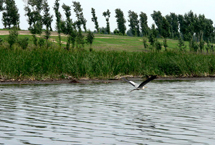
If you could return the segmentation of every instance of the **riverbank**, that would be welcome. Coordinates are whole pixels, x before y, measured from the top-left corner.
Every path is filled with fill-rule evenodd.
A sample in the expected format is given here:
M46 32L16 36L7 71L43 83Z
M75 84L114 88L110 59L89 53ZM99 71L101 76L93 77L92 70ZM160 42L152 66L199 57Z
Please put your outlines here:
M122 78L114 79L88 79L84 78L76 79L70 79L52 80L21 80L2 80L0 81L0 85L20 84L26 85L31 84L35 85L40 84L50 84L48 85L55 84L84 84L101 83L105 84L109 83L113 83L124 82L123 77ZM210 76L206 77L159 77L154 81L198 81L215 80L215 76ZM135 81L142 81L145 79L141 77L126 77L130 80Z

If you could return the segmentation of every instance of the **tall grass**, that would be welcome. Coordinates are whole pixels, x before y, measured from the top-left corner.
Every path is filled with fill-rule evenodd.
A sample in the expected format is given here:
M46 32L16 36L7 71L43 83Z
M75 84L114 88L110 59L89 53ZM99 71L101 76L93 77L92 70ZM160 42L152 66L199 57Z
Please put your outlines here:
M99 51L87 52L89 51L74 52L61 49L52 49L16 50L0 49L0 75L2 78L9 79L13 78L18 79L28 79L33 77L39 80L45 78L64 78L67 76L71 76L77 78L83 77L96 78L110 78L119 75L150 75L154 74L162 76L168 75L169 76L200 76L211 75L215 74L215 56L212 54L205 54L187 53L171 51L161 52L126 52L104 51Z

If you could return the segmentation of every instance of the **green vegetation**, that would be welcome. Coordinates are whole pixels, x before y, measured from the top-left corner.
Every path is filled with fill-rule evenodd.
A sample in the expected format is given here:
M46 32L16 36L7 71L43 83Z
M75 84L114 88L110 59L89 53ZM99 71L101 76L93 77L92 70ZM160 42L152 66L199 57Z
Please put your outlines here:
M60 78L66 79L69 76L77 78L83 77L96 78L111 78L117 75L150 75L154 74L162 76L168 75L169 76L200 76L211 75L215 74L215 58L213 54L205 55L207 54L185 53L176 51L152 52L130 52L100 51L69 51L62 49L48 49L20 50L16 50L0 49L0 74L1 78L9 79L13 78L20 79L35 79L39 80L43 79Z

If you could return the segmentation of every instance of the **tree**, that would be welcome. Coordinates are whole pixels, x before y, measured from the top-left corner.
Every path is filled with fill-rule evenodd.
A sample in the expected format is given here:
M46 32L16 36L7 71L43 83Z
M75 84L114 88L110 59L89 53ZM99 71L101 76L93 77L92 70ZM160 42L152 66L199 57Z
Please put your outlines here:
M95 9L93 8L92 7L91 11L93 18L92 16L92 20L95 24L95 27L97 31L97 33L100 33L99 26L95 12Z
M0 0L0 11L4 10L3 9L3 4L4 0Z
M56 28L58 33L59 45L61 49L61 15L59 11L60 3L59 5L59 0L56 0L54 5L54 9L56 18Z
M166 39L168 39L166 38L170 36L170 26L167 20L163 17L162 21L161 34L164 38L163 45L164 43L165 50L166 50L168 46L167 41Z
M133 11L129 10L128 14L129 14L128 18L129 16L129 20L127 20L131 23L129 25L132 32L132 35L135 36L140 36L139 23L138 17L137 13L136 13Z
M14 0L5 0L5 5L3 14L3 18L2 19L4 27L7 28L7 25L10 30L11 26L12 24L13 26L18 28L19 26L19 20L20 16L18 12L18 9L16 5Z
M64 11L66 16L66 21L65 23L66 27L65 25L66 29L65 34L66 34L68 35L66 48L68 49L66 50L69 50L71 42L72 41L73 41L76 39L72 36L74 36L74 33L72 25L72 21L70 17L71 17L71 10L70 6L63 4L62 7ZM74 46L75 45L71 46L74 47Z
M126 27L125 25L126 21L124 17L124 14L122 10L118 9L115 10L116 16L115 16L117 19L117 24L119 32L120 33L123 35L125 35Z
M140 16L139 14L140 18L140 21L141 31L143 35L144 36L148 36L149 32L149 28L147 22L148 24L147 20L147 16L146 13L141 12Z
M170 13L170 15L166 15L166 18L170 25L170 38L178 38L179 36L179 27L178 16L174 13Z
M106 19L107 24L106 29L107 29L107 33L110 34L110 26L109 22L110 14L111 14L109 10L109 8L107 11L103 12L103 15Z
M154 46L154 44L155 44L158 32L157 31L155 28L155 26L153 23L152 26L150 33L148 37L148 39L151 45Z
M17 42L18 38L18 32L17 28L13 28L13 29L9 31L8 42L11 49L13 45L14 44Z
M82 24L85 31L86 32L87 32L86 25L87 20L84 18L83 13L83 8L82 10L80 2L73 1L74 12L76 13L77 21L77 23L76 23L78 27L79 31L81 28L80 28Z
M185 13L184 17L185 29L185 33L183 34L184 36L184 40L192 41L192 40L194 33L194 28L196 19L194 13L191 11L187 12L189 13Z
M152 15L151 13L151 15L157 27L159 34L163 33L161 32L162 30L162 23L163 19L162 15L160 11L154 11Z
M28 2L28 6L25 7L26 14L28 17L29 28L28 28L33 35L32 34L33 38L33 41L36 46L37 46L38 42L36 41L38 41L36 35L37 34L41 35L42 33L43 20L42 17L41 13L43 9L43 0L29 0Z
M184 51L186 47L183 40L181 36L179 36L178 42L178 46L180 51Z
M50 15L49 10L50 12L49 4L48 6L47 0L44 0L43 9L44 10L43 23L46 27L45 33L45 37L47 46L48 49L48 40L50 36L51 32L50 34L51 27L51 24L53 20L52 17L53 19L53 15Z
M204 40L208 43L211 42L211 39L213 35L214 29L213 25L213 21L210 19L206 19L205 22L205 28L203 36Z
M145 49L148 48L147 39L148 38L143 37L143 44Z
M92 51L92 44L94 39L94 35L89 29L87 35L86 40L89 45L90 43L90 51Z

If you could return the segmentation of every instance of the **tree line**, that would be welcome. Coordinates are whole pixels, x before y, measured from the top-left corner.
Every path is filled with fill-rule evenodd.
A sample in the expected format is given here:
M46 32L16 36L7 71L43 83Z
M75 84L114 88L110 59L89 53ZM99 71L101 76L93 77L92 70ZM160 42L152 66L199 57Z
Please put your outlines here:
M164 38L163 47L168 47L166 39L168 38L175 39L179 39L181 42L180 48L183 48L183 41L190 41L190 48L195 50L199 48L201 51L205 41L210 48L210 42L214 42L215 34L213 23L211 19L206 18L204 14L197 15L191 11L182 15L178 15L174 13L171 13L165 16L164 17L160 11L153 11L151 16L155 24L152 24L152 26L148 26L148 19L146 13L142 12L139 14L133 11L129 10L128 13L128 20L126 20L124 16L124 12L120 9L115 9L115 15L117 26L113 33L119 35L138 36L143 36L147 37L151 45L160 45L156 39L159 38ZM91 44L90 38L93 38L93 34L86 27L87 20L84 18L83 9L80 3L75 1L72 2L72 6L64 4L60 7L59 0L55 0L54 7L53 9L55 13L56 21L56 31L58 32L59 44L61 48L61 33L68 35L66 49L75 48L73 47L80 48L84 46L85 40L82 31L88 32L89 36L88 38ZM28 4L25 8L26 15L28 18L29 30L32 34L35 46L43 42L38 41L44 41L37 38L36 35L41 35L44 27L46 42L50 36L50 31L53 30L51 26L54 16L50 14L50 8L48 4L47 0L29 0ZM14 0L0 0L0 9L3 13L2 18L2 22L5 28L9 28L14 27L19 28L19 20L20 16L16 5ZM95 33L105 33L109 34L113 32L110 31L110 21L111 13L109 9L103 12L104 17L106 22L106 27L99 27L98 19L96 15L96 10L93 8L91 8L92 17L92 21L95 25ZM73 21L71 17L72 11L72 7L77 20ZM64 12L66 19L62 19L62 15L64 15L60 13L60 8L62 8ZM128 31L127 29L125 23L128 22L129 26Z

